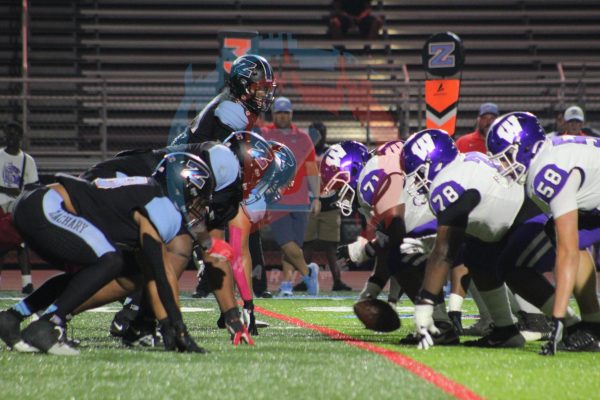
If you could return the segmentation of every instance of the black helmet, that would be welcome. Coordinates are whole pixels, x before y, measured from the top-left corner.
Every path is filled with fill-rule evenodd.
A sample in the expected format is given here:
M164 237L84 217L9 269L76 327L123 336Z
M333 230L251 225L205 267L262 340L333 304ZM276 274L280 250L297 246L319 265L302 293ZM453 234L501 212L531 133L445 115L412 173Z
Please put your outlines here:
M257 115L270 109L275 93L276 85L271 67L266 59L257 55L247 54L236 59L232 64L229 76L228 84L231 94L240 101L252 112Z
M186 220L189 229L205 218L205 212L213 193L214 187L214 179L207 164L198 157L192 154L183 152L174 152L165 155L154 171L153 178L160 183L168 197L171 199Z

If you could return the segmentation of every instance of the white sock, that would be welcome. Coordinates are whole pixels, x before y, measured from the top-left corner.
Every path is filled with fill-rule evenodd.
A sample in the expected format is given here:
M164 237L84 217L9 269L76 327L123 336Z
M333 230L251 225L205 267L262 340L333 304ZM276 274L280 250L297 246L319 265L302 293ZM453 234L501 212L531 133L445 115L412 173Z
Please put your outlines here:
M582 320L588 322L600 323L600 311L597 312L589 314L582 314Z
M503 327L515 324L517 321L511 311L508 296L507 286L503 285L495 289L487 291L480 291L480 294L486 305L493 321L498 327Z
M514 295L514 296L521 310L522 311L531 314L543 314L543 312L538 308L517 294Z
M571 307L567 307L567 311L565 315L564 322L565 320L565 326L569 327L579 322L580 320ZM541 309L545 315L551 317L552 315L555 296L553 294L544 304Z
M460 312L462 309L464 298L458 294L452 293L449 295L448 302L448 311L451 312L455 311Z
M32 279L31 275L23 275L21 276L22 280L22 287L26 287L25 286L32 283Z
M492 319L486 305L481 296L479 291L472 281L469 290L479 310L480 316L480 320L485 321L491 321Z

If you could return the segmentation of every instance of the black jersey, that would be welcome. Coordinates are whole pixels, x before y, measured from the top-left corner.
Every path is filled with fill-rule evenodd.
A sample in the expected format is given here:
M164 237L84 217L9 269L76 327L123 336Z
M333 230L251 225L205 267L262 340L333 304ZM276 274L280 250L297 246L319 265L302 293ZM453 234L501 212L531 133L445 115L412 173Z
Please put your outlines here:
M198 114L187 128L172 141L172 145L192 143L199 143L212 140L222 142L233 132L251 129L257 117L250 112L240 103L229 100L227 94L220 94L207 104L202 111Z
M82 178L91 181L97 178L109 178L129 176L151 176L156 166L166 154L174 152L186 152L196 155L206 162L210 169L213 176L217 176L213 168L216 163L211 161L211 152L219 143L212 141L208 141L201 143L175 145L155 150L130 150L120 153L112 159L97 164L81 175ZM238 208L243 196L241 181L239 177L228 185L214 192L209 207L208 229L224 229L227 223L237 215Z
M91 182L59 173L56 180L66 188L77 214L91 222L103 232L111 241L133 247L139 247L139 227L133 218L134 211L138 211L147 218L154 226L164 242L168 243L176 236L186 231L184 219L173 203L163 192L162 188L154 179L146 177L100 178Z

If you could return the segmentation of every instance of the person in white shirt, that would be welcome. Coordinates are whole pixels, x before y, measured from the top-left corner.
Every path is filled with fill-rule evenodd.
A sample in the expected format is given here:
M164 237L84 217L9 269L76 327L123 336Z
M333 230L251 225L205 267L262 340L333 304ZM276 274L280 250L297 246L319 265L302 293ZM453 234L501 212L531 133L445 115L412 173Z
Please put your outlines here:
M27 189L38 182L38 176L36 164L32 157L21 150L21 143L23 135L23 131L21 126L14 122L10 122L3 127L5 139L5 147L0 150L0 213L4 214L12 212L12 207L18 195L25 189ZM28 294L32 292L33 288L31 276L31 267L29 262L28 251L23 243L17 249L17 256L22 275L22 293ZM2 268L2 259L6 254L0 254L0 273Z

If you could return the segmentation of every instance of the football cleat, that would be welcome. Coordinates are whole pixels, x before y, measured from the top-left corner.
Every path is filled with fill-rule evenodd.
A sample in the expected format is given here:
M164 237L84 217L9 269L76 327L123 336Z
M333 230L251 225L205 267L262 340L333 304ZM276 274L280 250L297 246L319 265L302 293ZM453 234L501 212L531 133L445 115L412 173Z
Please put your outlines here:
M162 345L162 338L160 334L157 330L156 321L152 320L143 320L132 321L128 329L126 330L121 338L124 345L128 347L140 346L145 347L156 347Z
M560 342L559 342L557 346L557 350L561 351L578 352L600 352L600 343L593 334L587 331L583 330L578 330L569 335Z
M57 325L45 319L41 319L31 323L28 327L23 330L22 335L23 339L26 343L42 352L55 355L66 356L72 356L79 355L79 351L71 346L68 341L64 326Z
M504 327L499 327L493 326L491 333L479 339L464 342L463 344L468 347L493 348L518 348L523 347L526 341L515 324Z
M470 326L463 329L463 336L485 336L489 334L493 329L493 321L486 319L480 319L476 323Z
M335 281L332 287L332 291L352 291L352 288L345 284L344 282L340 281Z
M549 340L553 328L550 325L546 316L542 314L528 313L522 311L518 311L518 321L517 326L527 341L545 340Z

